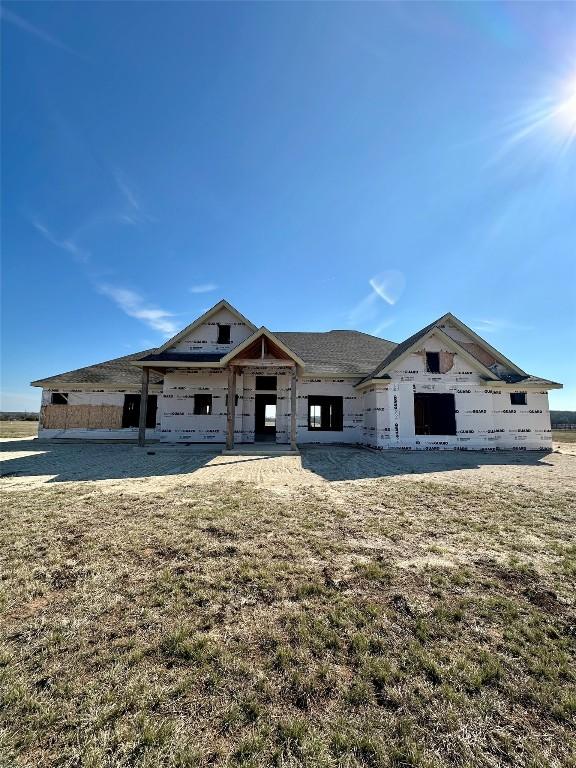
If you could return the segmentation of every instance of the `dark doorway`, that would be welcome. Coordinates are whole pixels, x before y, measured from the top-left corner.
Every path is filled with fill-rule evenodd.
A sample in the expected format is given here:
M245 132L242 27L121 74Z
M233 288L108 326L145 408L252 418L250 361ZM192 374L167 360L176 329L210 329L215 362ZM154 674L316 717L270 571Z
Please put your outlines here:
M125 395L123 413L122 428L133 428L139 426L139 422L140 404L141 396L134 394ZM149 395L147 405L146 428L151 429L156 427L157 395Z
M415 435L456 435L455 402L454 395L450 393L414 393Z
M267 441L271 442L275 441L276 435L276 408L277 396L274 394L255 394L255 441Z

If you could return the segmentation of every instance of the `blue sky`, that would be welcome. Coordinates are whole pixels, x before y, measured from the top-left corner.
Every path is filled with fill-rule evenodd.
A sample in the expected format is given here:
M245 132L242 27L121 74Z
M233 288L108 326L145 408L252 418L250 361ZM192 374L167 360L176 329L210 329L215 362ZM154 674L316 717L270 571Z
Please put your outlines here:
M576 3L25 3L3 4L3 215L3 409L37 408L40 394L28 381L160 344L223 296L257 324L276 330L358 329L398 341L450 310L529 372L565 383L565 390L551 393L552 408L576 408Z

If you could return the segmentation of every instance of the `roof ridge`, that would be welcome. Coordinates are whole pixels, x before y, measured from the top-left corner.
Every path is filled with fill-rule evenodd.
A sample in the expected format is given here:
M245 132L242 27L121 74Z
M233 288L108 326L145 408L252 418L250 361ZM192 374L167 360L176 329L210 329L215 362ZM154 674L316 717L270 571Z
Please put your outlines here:
M301 331L295 330L287 331L283 330L277 331L271 331L275 334L288 333L327 335L333 333L342 333L359 334L379 341L383 341L387 343L396 345L398 343L382 337L362 331L354 329L332 329L328 331Z

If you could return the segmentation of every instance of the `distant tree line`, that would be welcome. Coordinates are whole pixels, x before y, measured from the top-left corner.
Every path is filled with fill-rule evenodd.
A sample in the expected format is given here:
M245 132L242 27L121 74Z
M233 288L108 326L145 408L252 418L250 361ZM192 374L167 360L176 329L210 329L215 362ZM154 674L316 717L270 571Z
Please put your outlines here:
M5 421L38 421L39 417L38 412L31 412L26 411L22 412L0 412L0 420Z
M576 411L557 411L554 410L550 411L551 421L551 425L554 426L561 424L576 424Z

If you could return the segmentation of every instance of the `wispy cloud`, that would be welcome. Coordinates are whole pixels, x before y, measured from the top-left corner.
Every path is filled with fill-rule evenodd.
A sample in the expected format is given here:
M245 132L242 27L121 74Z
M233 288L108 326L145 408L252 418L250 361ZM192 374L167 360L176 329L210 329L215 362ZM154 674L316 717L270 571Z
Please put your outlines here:
M348 313L348 322L354 327L360 327L377 320L377 305L379 301L378 294L372 291L355 305Z
M85 59L80 53L71 48L55 37L44 30L35 26L19 15L1 6L0 11L0 17L5 21L10 24L54 47L62 50L76 57Z
M140 211L140 203L133 188L128 182L124 174L117 170L114 174L115 181L119 190L124 197L129 206L136 211Z
M168 311L149 305L141 295L132 290L107 284L102 284L98 286L99 292L107 296L127 315L141 321L154 330L161 332L168 338L177 332L178 326L171 319L174 315Z
M190 293L195 294L201 294L211 292L217 289L218 285L211 283L202 284L194 285L189 288Z
M396 317L392 317L385 320L372 329L371 334L377 336L378 336L386 329L392 325L396 322Z
M497 333L504 330L514 330L529 331L534 329L532 327L514 323L501 319L478 319L473 322L472 327L477 333L484 334Z
M128 224L136 224L144 222L154 221L153 217L142 210L142 205L135 187L128 179L125 173L117 169L114 173L114 179L117 187L125 203L125 210L118 214L117 218L121 221Z
M36 230L49 242L54 246L63 250L70 254L76 261L82 264L88 264L90 261L90 253L85 249L78 245L74 239L70 238L61 239L56 236L44 225L35 218L32 223Z

